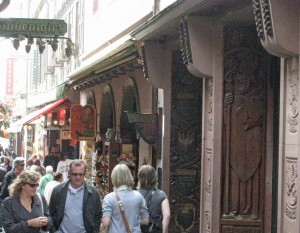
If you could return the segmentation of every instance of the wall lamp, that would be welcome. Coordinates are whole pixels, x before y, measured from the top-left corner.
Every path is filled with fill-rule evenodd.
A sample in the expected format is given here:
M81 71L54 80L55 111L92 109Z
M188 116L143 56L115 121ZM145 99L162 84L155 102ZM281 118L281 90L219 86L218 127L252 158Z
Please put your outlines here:
M21 41L27 39L27 43L25 46L25 50L28 54L31 50L31 46L35 43L37 45L40 54L43 54L46 44L50 45L54 53L57 49L60 41L65 41L65 53L68 58L72 55L74 47L74 44L70 38L64 37L55 36L53 37L35 37L19 34L17 38L12 39L13 45L13 47L17 50L19 49Z

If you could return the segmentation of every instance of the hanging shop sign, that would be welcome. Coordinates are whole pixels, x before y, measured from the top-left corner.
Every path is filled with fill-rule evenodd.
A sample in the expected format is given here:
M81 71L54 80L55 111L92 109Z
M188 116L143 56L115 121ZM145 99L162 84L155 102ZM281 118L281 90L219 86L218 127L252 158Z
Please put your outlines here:
M7 37L15 37L19 35L29 35L33 37L40 36L64 36L67 31L67 24L64 20L44 19L17 18L0 18L0 36Z
M87 141L94 140L96 135L96 111L94 106L92 105L86 105L84 106L76 104L71 107L71 122L70 126L71 132L71 138L74 140L83 141Z

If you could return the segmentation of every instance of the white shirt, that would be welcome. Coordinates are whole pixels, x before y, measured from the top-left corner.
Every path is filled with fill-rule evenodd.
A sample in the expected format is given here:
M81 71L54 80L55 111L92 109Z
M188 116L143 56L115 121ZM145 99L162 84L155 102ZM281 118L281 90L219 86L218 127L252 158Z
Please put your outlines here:
M59 184L61 183L59 181L51 180L53 181L48 182L46 186L45 187L44 196L49 206L51 196L52 194L52 192L54 188L55 187Z
M62 173L63 175L63 182L67 181L68 179L69 166L72 161L71 159L67 159L63 161L59 161L58 165L57 166L57 172Z

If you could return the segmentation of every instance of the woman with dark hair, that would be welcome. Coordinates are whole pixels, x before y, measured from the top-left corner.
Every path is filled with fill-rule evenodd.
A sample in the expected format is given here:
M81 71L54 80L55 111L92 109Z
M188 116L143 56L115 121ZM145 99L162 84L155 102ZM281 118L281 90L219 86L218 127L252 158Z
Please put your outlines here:
M157 178L155 169L149 165L144 165L139 169L138 176L138 181L139 179L138 186L139 192L142 194L146 201L150 217L150 224L146 227L142 226L142 232L167 233L170 220L170 207L169 202L167 196L164 191L160 190L156 188L157 184Z
M119 205L118 204L117 197L119 197L123 205L124 211L128 222L128 226L132 233L140 233L141 231L140 224L148 224L149 220L149 216L146 205L145 200L141 194L137 191L133 189L134 183L134 179L127 165L123 164L118 164L113 168L111 175L111 180L114 187L114 192L109 193L104 197L103 204L103 212L102 223L104 228L109 228L108 233L124 232L128 232L126 229L126 225L123 220Z
M1 210L1 221L4 229L6 233L39 233L41 229L47 231L52 228L52 219L49 213L48 206L44 197L36 195L37 188L39 185L39 180L40 176L35 172L23 171L13 182L9 187L9 192L10 196L4 199L2 203Z

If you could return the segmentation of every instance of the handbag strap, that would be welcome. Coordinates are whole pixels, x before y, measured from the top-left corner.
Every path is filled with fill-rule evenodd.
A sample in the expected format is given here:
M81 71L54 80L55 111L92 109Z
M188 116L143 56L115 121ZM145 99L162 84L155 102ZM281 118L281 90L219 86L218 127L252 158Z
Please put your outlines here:
M149 209L149 205L150 206L153 195L154 194L156 190L149 190L145 196L145 200L147 200L147 204L146 202L147 206L148 210ZM149 194L150 191L150 196Z
M36 193L41 203L42 216L44 216L44 207L42 198L40 194L41 193Z
M126 215L124 209L124 207L117 192L115 190L114 193L116 197L118 205L119 205L122 216L126 229L127 233L131 233L128 223Z

